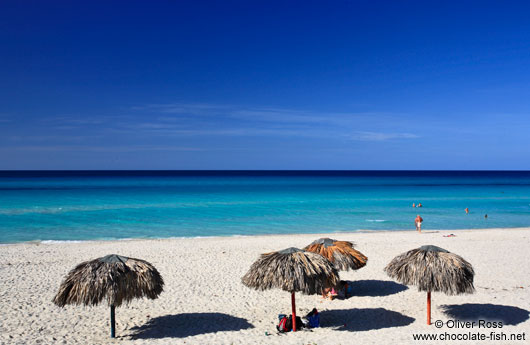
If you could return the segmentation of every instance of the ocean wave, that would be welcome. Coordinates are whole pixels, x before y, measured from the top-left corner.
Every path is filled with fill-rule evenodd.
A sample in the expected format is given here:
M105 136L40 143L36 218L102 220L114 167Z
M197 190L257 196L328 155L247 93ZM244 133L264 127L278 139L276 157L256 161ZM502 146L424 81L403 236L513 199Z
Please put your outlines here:
M113 205L75 206L49 207L43 207L39 206L22 208L8 208L0 209L0 215L13 215L36 214L53 214L71 212L81 212L102 211L128 209L141 209L164 208L174 209L183 208L195 208L217 206L259 205L281 203L285 201L237 201L233 202L215 201L209 201L207 202L174 202L164 203L142 204L117 204Z
M229 235L193 236L179 236L163 237L149 236L121 238L114 238L102 237L90 239L80 240L36 240L13 242L0 243L0 246L6 246L15 244L19 243L34 244L38 245L42 244L46 245L65 244L69 244L90 242L125 241L153 240L178 240L187 239L185 240L194 239L223 238L242 238L256 236L251 234L247 235L238 234Z
M376 219L367 219L364 221L371 222L385 222L388 220Z

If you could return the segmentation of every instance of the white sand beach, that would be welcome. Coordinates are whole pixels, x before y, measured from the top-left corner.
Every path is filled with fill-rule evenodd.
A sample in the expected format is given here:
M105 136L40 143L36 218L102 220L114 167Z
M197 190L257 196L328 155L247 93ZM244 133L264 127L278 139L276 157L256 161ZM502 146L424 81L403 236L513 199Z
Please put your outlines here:
M214 238L110 241L92 241L76 243L27 243L0 246L0 344L302 344L530 344L530 228L512 229L429 231L419 234L414 231L379 232ZM290 313L290 293L278 290L259 292L245 287L240 280L260 254L289 247L303 247L319 237L328 237L356 242L356 248L369 257L367 266L357 271L341 272L341 279L353 281L353 296L344 300L323 300L321 296L296 294L298 315L304 315L315 307L321 312L321 328L277 335L275 327L278 313ZM109 338L109 306L86 307L68 306L62 309L51 302L64 276L78 263L112 253L148 260L157 268L165 280L165 290L157 300L136 300L116 310L117 339ZM426 244L436 245L462 256L474 266L476 294L452 296L433 293L432 320L449 320L457 318L495 320L503 322L503 328L449 328L445 323L442 328L426 325L426 294L394 282L384 273L383 268L396 255ZM414 334L444 334L482 333L489 336L494 332L508 335L525 333L525 340L503 341L421 341L412 339ZM457 237L443 237L451 232Z

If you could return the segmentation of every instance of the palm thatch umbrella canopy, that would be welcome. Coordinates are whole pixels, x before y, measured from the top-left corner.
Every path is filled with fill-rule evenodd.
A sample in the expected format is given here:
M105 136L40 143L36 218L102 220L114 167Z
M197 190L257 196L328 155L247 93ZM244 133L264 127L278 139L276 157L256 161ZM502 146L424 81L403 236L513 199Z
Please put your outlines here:
M260 258L252 264L251 268L242 278L243 284L251 288L262 290L276 288L291 292L292 311L293 321L293 330L296 331L296 319L295 292L301 292L305 294L320 294L326 287L338 285L339 279L338 273L334 266L326 259L323 256L291 247L280 251L262 254Z
M163 290L164 281L156 268L146 261L112 254L94 260L83 262L70 271L60 286L59 290L53 301L58 307L63 307L67 304L94 306L106 300L111 309L111 337L115 337L115 308L136 298L146 297L150 299L156 299Z
M328 238L320 238L304 248L304 250L322 255L331 262L333 263L337 270L349 271L349 269L358 270L366 265L368 258L360 252L354 249L354 243L347 241L340 241Z
M431 325L430 318L430 314L431 292L442 292L449 295L454 295L474 292L473 280L474 276L474 271L471 264L461 257L437 246L428 245L415 249L411 250L396 257L384 268L385 272L392 278L405 285L416 285L419 291L427 291L427 324Z

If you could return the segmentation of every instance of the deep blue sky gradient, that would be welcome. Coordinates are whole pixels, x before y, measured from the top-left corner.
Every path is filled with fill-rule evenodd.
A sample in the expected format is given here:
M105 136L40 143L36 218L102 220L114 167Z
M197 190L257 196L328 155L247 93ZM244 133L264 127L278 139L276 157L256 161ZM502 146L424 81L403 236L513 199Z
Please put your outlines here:
M1 1L0 6L0 169L500 169L530 169L530 6L529 2L452 1L348 1L342 2L274 1L91 1Z

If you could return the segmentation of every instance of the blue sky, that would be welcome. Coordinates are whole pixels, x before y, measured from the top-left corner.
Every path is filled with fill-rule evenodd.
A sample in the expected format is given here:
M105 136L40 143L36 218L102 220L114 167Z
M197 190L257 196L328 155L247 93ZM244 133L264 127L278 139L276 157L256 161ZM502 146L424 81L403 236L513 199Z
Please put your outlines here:
M321 1L180 1L172 2L98 1L0 2L0 169L530 169L530 6L527 2L451 1Z

